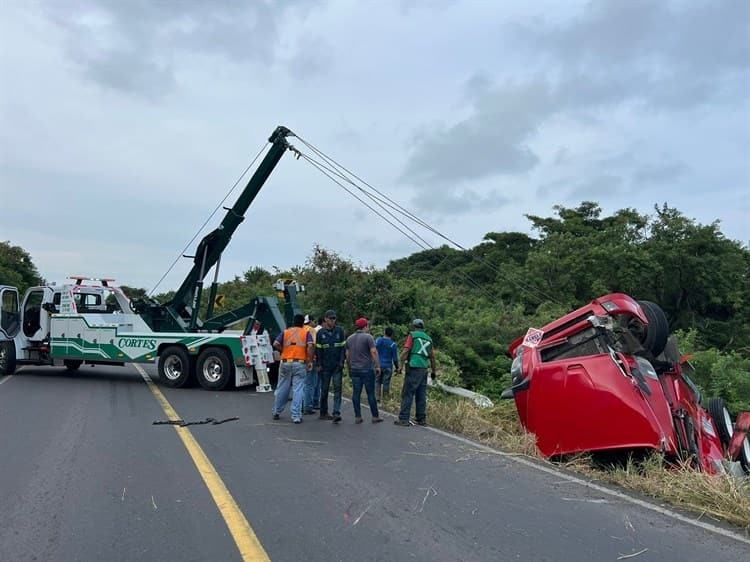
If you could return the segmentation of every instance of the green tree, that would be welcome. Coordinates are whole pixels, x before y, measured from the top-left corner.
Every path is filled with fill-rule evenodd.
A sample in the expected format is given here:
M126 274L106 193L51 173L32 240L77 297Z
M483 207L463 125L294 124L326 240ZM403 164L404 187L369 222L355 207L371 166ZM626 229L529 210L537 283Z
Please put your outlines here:
M726 348L732 344L741 348L750 344L750 287L750 252L741 243L727 239L720 231L718 222L703 226L666 204L655 208L656 216L651 225L651 235L642 247L659 266L653 268L651 275L643 278L643 285L649 293L647 298L660 304L670 319L673 327L683 329L696 328L700 339L706 347Z
M16 286L21 294L29 287L45 284L44 280L40 275L29 253L19 246L12 246L10 241L0 242L0 284Z

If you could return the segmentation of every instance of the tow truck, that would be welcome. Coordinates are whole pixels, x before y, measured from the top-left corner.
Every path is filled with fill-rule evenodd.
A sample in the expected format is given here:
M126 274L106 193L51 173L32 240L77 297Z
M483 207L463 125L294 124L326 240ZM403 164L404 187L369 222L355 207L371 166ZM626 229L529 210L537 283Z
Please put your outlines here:
M214 316L220 259L250 205L285 152L295 150L286 139L294 133L280 125L269 138L270 148L234 204L227 212L219 226L201 240L194 255L192 267L172 298L166 304L149 297L132 300L110 279L73 276L68 283L28 288L21 300L16 287L0 285L0 375L13 375L18 365L53 365L76 371L82 364L103 365L123 365L129 363L157 363L159 377L166 386L183 387L196 382L207 390L222 390L232 385L239 387L257 383L259 391L271 391L267 375L267 365L274 360L269 333L277 334L291 324L292 317L301 311L296 296L305 289L293 279L280 279L274 285L275 295L257 297L235 309ZM213 268L214 274L207 303L202 306L204 279ZM226 329L246 320L247 324L243 331ZM205 318L200 317L200 310L205 310Z

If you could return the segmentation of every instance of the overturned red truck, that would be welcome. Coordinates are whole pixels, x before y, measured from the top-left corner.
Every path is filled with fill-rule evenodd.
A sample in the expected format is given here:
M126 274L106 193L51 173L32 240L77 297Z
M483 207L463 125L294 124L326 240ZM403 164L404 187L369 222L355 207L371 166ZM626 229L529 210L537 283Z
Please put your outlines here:
M750 446L748 440L750 412L740 413L734 425L723 398L711 398L704 403L700 392L687 374L692 368L679 351L676 336L670 335L667 318L659 306L649 301L638 301L625 294L613 293L599 298L538 330L533 329L511 344L509 351L514 359L511 371L512 385L502 396L514 399L521 422L527 431L536 435L538 449L548 458L584 452L626 453L650 450L661 451L669 460L687 460L694 468L710 473L722 473L738 460L745 472L750 472Z

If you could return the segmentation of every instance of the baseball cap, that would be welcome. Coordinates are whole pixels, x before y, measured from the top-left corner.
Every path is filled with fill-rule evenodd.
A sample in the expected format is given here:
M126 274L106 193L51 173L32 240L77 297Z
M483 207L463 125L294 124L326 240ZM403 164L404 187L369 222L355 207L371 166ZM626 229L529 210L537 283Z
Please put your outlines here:
M358 329L362 329L366 327L368 325L368 321L366 318L362 317L358 319L357 319L355 323L355 324Z
M331 318L335 319L336 317L336 312L333 310L330 309L325 312L325 317L327 318Z
M306 324L311 322L312 320L312 319L307 313L304 317L304 323Z

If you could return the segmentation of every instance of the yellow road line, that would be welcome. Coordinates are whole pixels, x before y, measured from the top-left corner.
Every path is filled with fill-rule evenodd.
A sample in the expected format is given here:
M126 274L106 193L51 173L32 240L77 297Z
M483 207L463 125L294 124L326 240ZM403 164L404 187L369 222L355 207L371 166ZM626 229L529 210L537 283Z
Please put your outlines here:
M210 461L187 427L173 426L181 439L211 494L225 522L231 533L244 561L271 561L244 515L238 506ZM140 365L134 364L169 419L181 419L161 391L153 382L150 377Z

